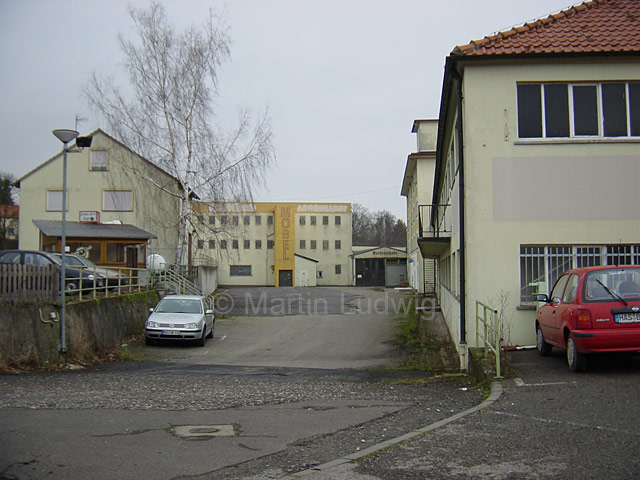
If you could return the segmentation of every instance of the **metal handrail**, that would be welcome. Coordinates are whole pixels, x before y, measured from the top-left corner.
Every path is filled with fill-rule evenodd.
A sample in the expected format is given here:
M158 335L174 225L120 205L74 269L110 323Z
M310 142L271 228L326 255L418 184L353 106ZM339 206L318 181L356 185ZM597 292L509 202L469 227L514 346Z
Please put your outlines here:
M67 270L65 281L61 283L60 266L52 266L52 270L36 269L30 267L17 265L11 270L5 268L2 273L0 287L7 287L2 290L2 298L6 301L21 301L25 295L19 290L28 289L32 298L50 298L54 303L60 298L59 289L65 285L74 284L74 288L69 288L66 292L70 301L101 298L150 289L165 289L169 288L177 294L188 295L203 295L201 288L179 273L178 269L154 270L139 268L128 268L108 267L113 272L118 272L117 276L103 276L98 272L105 267L93 268L83 268L82 270L93 275L91 279L85 276L74 274ZM17 269L29 270L30 277L21 277ZM206 303L208 308L212 308L213 304L212 296L206 296Z
M451 204L429 204L427 205L419 205L418 208L419 233L421 237L430 237L434 238L447 237L451 236L451 225L447 226Z
M501 371L501 348L500 321L498 311L476 300L476 345L479 345L481 339L483 340L484 356L485 361L488 357L488 351L490 350L495 354L496 372L495 378L502 378ZM479 328L481 323L483 328Z

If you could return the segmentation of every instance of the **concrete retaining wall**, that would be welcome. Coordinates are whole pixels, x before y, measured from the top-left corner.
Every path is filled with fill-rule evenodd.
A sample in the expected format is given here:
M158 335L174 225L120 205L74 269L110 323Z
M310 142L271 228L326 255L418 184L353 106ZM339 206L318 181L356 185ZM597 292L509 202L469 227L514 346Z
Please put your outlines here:
M60 315L59 308L51 304L29 305L0 305L0 365L23 365L54 364L69 361L89 360L113 349L134 335L143 331L145 321L148 315L148 308L155 306L159 299L159 294L155 290L117 297L66 304L66 333L67 353L66 358L59 354L60 342L60 321L51 322L51 312L55 312L58 319Z

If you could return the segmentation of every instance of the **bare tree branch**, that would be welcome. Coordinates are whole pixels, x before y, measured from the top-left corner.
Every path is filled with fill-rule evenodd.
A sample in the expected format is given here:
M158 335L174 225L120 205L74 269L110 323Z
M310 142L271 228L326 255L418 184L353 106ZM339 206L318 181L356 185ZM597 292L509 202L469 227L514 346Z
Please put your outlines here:
M127 95L111 80L92 75L83 91L90 106L104 117L112 134L125 144L176 178L182 190L176 249L176 263L183 263L189 230L192 226L190 200L192 193L210 201L229 201L252 198L252 191L264 178L266 170L275 160L270 119L267 111L254 122L249 112L241 111L236 126L227 132L214 123L214 99L219 97L218 82L219 67L230 58L231 41L224 18L211 10L203 25L178 32L167 20L163 6L154 0L147 9L130 8L129 12L137 34L133 40L119 35L119 42L124 58L131 94ZM144 180L153 181L148 175L140 175Z

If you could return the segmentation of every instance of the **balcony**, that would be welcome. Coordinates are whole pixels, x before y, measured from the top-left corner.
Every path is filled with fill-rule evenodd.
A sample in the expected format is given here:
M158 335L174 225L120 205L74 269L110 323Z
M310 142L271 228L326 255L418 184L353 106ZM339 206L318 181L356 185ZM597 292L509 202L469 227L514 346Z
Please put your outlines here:
M418 205L419 229L417 242L422 254L423 258L437 258L449 248L451 240L451 230L450 205Z

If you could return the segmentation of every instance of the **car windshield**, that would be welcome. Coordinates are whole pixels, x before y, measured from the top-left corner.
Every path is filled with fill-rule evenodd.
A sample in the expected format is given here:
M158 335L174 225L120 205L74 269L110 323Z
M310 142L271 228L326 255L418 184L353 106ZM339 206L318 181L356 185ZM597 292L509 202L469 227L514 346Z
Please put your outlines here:
M159 304L155 311L159 313L177 313L198 314L202 313L201 301L194 299L171 299L165 298Z
M65 264L67 265L80 267L84 267L85 265L77 258L69 255L65 255ZM62 254L55 254L56 260L61 261Z
M586 275L584 290L585 300L599 302L606 301L633 301L640 300L640 269L636 268L620 268L618 269L599 270L591 272Z

